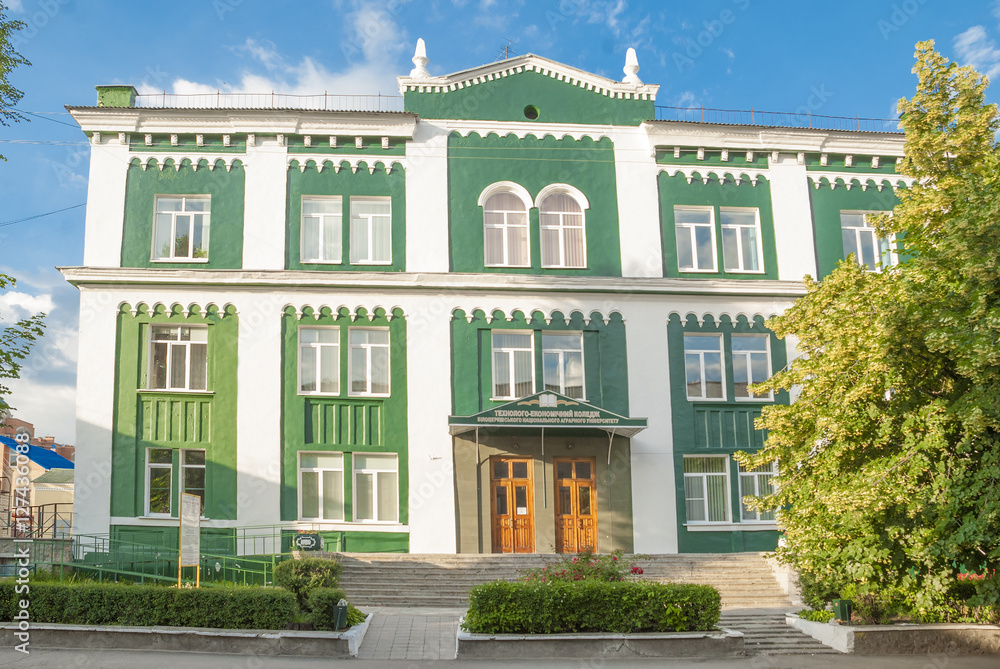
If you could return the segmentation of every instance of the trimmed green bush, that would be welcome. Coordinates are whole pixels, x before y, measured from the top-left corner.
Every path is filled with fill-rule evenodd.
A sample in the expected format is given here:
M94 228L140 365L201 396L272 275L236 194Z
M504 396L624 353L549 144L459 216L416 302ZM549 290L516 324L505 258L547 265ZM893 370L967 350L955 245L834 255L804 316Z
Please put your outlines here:
M605 582L593 580L584 580L577 582L512 582L498 581L474 587L470 594L470 605L464 626L470 633L490 633L541 634L584 632L614 632L621 633L712 630L718 622L721 608L720 595L714 587L706 585L635 582Z
M310 593L316 588L336 588L342 571L342 566L336 560L321 558L286 559L275 566L273 572L273 581L275 585L283 588L293 593L300 608L304 611L308 611L308 601Z
M834 615L833 611L823 610L808 609L797 612L798 617L804 620L823 623L828 622L833 619Z
M72 624L200 627L234 629L284 629L294 614L295 598L291 593L277 588L249 587L178 588L159 586L84 583L79 585L50 582L32 583L28 594L16 594L14 582L0 582L0 620L11 621L19 599L29 598L31 621Z

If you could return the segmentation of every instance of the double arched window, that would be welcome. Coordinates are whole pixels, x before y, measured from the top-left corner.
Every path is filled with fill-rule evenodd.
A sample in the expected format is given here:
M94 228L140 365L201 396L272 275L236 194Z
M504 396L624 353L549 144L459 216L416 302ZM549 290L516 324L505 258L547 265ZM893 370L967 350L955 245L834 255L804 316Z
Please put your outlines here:
M542 189L533 202L525 188L513 182L498 182L486 188L478 199L484 213L484 254L486 267L531 267L529 210L537 207L539 214L539 233L537 239L540 246L541 268L586 268L585 210L589 208L589 201L579 190L566 184L552 184Z

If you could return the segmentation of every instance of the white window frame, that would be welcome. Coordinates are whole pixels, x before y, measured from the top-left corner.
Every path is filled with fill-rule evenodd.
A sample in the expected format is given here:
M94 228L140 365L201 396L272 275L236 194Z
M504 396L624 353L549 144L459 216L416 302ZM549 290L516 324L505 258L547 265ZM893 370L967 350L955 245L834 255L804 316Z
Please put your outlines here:
M761 335L745 333L732 333L730 347L731 351L734 377L734 399L738 402L752 402L773 401L773 392L769 391L766 395L758 396L742 397L737 394L735 388L736 378L736 361L738 357L743 358L748 372L749 379L752 371L752 354L762 351L736 351L732 344L732 340L738 338L749 338L764 339L765 345L766 367L769 379L772 374L772 363L770 347L770 336L765 334ZM747 384L758 383L762 382L750 379Z
M297 386L299 395L339 396L341 392L340 378L341 374L341 353L340 330L339 326L303 326L299 325L297 335ZM335 360L337 361L336 390L332 391L320 391L320 373L322 362L322 353L324 348L332 348L336 350ZM315 369L317 390L307 391L302 389L302 353L305 348L316 349L316 364ZM302 330L327 330L336 332L336 342L313 342L303 343L301 339Z
M168 518L172 517L173 511L173 495L175 480L173 467L174 459L174 449L158 447L147 447L145 454L145 478L143 484L145 500L145 513L146 517ZM150 476L153 469L164 469L168 471L170 476L170 480L168 500L168 511L165 513L159 512L155 513L151 511L151 504ZM167 463L153 463L151 460L151 450L162 450L171 452L171 460Z
M481 194L477 203L483 210L483 223L484 267L503 267L526 268L531 267L531 244L530 213L533 203L526 189L513 182L498 182L487 187ZM494 213L503 213L503 224L498 225L486 223L486 204L491 196L503 193L508 193L518 198L523 203L524 211L490 210ZM508 238L510 228L523 228L525 232L525 241L524 250L526 262L522 264L514 264L510 262ZM502 235L503 263L493 263L487 262L486 251L488 245L487 234L487 229L501 229ZM524 214L524 226L509 224L508 219L508 214Z
M873 242L873 248L876 253L875 260L875 268L869 271L880 271L885 268L899 263L898 254L893 250L895 246L895 235L891 235L888 239L882 239L878 237L875 230L868 222L867 217L871 215L883 214L892 215L892 211L870 210L840 210L841 231L854 230L855 250L855 260L861 267L868 267L859 256L861 251L861 234L864 230L871 235ZM844 226L843 217L845 215L862 215L863 226ZM852 252L844 248L844 259ZM882 242L887 246L886 250L881 249Z
M304 264L343 264L343 196L302 195L300 206L300 262ZM305 220L307 217L304 204L308 201L334 201L340 203L341 209L340 214L309 214L308 216L320 218L318 232L319 238L317 246L320 252L320 258L306 258ZM324 233L327 227L331 225L335 227L340 246L340 254L336 257L325 257L323 240L327 237Z
M491 362L492 400L511 400L518 399L524 396L516 395L515 360L515 353L528 351L531 361L531 391L529 395L535 392L536 384L536 369L534 353L535 349L535 334L533 330L529 331L506 329L491 330ZM497 394L497 381L496 356L498 352L505 354L508 360L509 375L507 380L511 394L507 396ZM495 334L506 335L515 334L530 337L530 344L526 347L513 348L509 347L497 347L494 338Z
M765 274L761 227L759 209L752 207L720 207L719 217L720 227L720 234L727 229L733 229L737 231L737 241L738 269L726 269L725 243L722 250L723 256L723 271L730 274ZM743 268L743 237L740 233L742 229L754 227L756 244L755 252L759 269L755 270ZM743 213L754 213L754 226L736 223L726 223L723 218L726 212Z
M677 229L682 227L690 230L691 252L693 267L688 269L680 268L680 252L677 253L678 269L679 273L717 273L719 265L715 213L715 207L709 206L674 205L675 216L675 227L674 231L675 243L678 243L677 236ZM701 227L709 227L712 243L712 268L703 268L698 266L698 259L695 229ZM696 211L709 213L709 224L679 223L676 220L677 211Z
M399 492L399 458L397 453L377 453L364 452L352 454L352 512L353 522L361 524L399 524L400 503ZM394 491L396 499L396 519L382 519L378 518L359 520L357 516L357 501L358 491L357 478L358 474L372 474L372 507L373 515L378 515L379 484L378 475L390 470L368 469L357 468L357 457L359 456L392 456L395 464L396 484Z
M738 480L740 499L740 513L741 517L740 522L745 523L749 523L773 525L776 523L776 519L760 519L761 512L748 510L743 501L744 497L751 496L760 496L759 476L765 476L772 479L778 474L777 461L773 461L770 465L770 471L745 471L742 465L739 465L738 472ZM744 490L744 477L752 477L753 483L753 490ZM747 514L753 514L754 518L748 519L743 516ZM772 488L776 486L772 483Z
M151 262L205 263L209 261L211 205L211 194L159 194L154 196L154 213L151 240ZM192 248L193 236L189 232L188 249L189 256L175 256L177 233L177 215L189 215L193 218L195 214L204 216L203 233L205 256L200 258L193 255L194 249ZM157 251L156 220L159 215L171 215L171 242L169 246L169 256L160 256ZM182 199L182 211L160 211L160 198L169 199ZM189 200L199 200L208 202L208 208L204 211L186 211L186 207ZM193 231L193 219L191 223Z
M149 328L148 341L149 347L147 369L147 390L153 390L167 392L209 393L209 383L208 326L176 325L156 323L150 323ZM205 345L205 377L206 389L191 389L191 348L192 344ZM189 329L204 332L206 336L206 342L163 340L153 340L153 331L157 328L169 328L174 330ZM152 385L154 377L154 346L157 342L167 344L165 383L164 388L157 388ZM181 387L171 387L171 366L177 348L183 348L185 352L185 385Z
M704 515L707 520L694 520L686 517L686 523L690 525L722 525L731 523L732 510L729 455L695 455L684 455L683 460L707 458L708 459L719 459L724 461L723 473L688 473L685 466L683 474L685 482L685 517L687 514L686 510L688 499L686 489L686 480L690 478L702 478L702 490L704 495L702 499ZM724 477L725 482L726 498L724 507L726 514L725 519L716 521L708 520L710 513L708 491L708 477Z
M713 350L697 350L689 352L682 342L684 361L684 377L686 397L690 401L727 402L727 389L725 344L722 333L698 333L687 332L683 333L684 339L688 337L715 338L719 344L718 352L720 356L721 386L722 397L707 397L706 368L704 354L717 352ZM689 393L690 389L687 377L687 355L698 355L701 375L701 395L692 397Z
M340 471L341 475L341 483L342 487L340 494L341 500L346 501L343 487L346 486L345 455L341 452L319 451L300 451L297 456L297 518L301 521L326 522L343 522L345 518L345 509L342 501L339 518L327 518L322 516L324 505L324 492L323 473ZM313 517L305 517L303 513L302 482L304 472L313 472L317 474L318 488L318 505L321 516ZM323 466L307 467L302 466L302 458L304 456L340 456L340 468Z
M374 397L387 397L391 395L391 335L388 327L350 327L348 331L348 396ZM372 351L376 348L386 348L387 363L389 366L387 383L389 387L385 393L372 393ZM366 350L366 368L365 372L366 390L361 392L353 390L354 368L354 357L353 353L356 348ZM389 334L389 342L385 344L354 344L351 340L350 334L355 331L381 331Z
M589 202L582 192L575 188L566 184L553 184L542 189L535 200L535 206L539 212L539 216L541 255L541 267L557 269L584 269L588 266L587 257L586 213L589 208ZM566 236L566 230L580 228L582 248L581 252L582 264L572 265L566 262L567 253ZM580 208L580 213L564 212L545 212L542 206L550 195L564 195L574 200ZM545 250L545 230L556 230L558 237L558 250L559 262L555 264L544 264ZM543 214L547 216L557 216L559 222L555 225L547 225L543 220ZM566 224L566 216L580 216L580 225Z
M207 470L207 454L205 449L180 449L178 454L179 460L179 493L193 494L187 492L185 472L186 469L201 469L203 473L204 486L201 498L202 502L201 517L205 517L204 511L206 500L208 487ZM193 465L185 464L185 455L190 452L199 452L205 455L205 463L200 465Z
M351 196L350 201L349 244L348 257L352 265L392 265L392 198L388 196ZM373 232L374 220L383 217L388 218L389 236L389 243L388 247L389 255L388 259L373 259L374 251L374 236ZM354 258L354 238L353 231L355 220L362 221L367 229L367 248L362 257ZM391 211L387 214L355 214L355 205L368 202L388 203Z
M554 391L567 396L564 370L565 354L579 352L580 357L582 377L581 382L581 397L575 398L586 402L586 371L583 333L576 331L549 331L541 334L542 348L543 387L547 390L548 382L544 377L545 369L545 356L555 354L558 358L558 371L559 377L558 382L559 388ZM577 336L579 343L579 349L550 348L546 347L546 340L558 336Z

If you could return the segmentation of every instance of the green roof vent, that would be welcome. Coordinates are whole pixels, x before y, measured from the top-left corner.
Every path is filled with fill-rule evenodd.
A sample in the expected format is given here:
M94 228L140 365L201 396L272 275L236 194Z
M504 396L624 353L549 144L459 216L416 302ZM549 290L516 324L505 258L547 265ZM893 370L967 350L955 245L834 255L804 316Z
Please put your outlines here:
M97 91L97 107L134 107L137 94L137 90L132 85L106 85L95 87Z

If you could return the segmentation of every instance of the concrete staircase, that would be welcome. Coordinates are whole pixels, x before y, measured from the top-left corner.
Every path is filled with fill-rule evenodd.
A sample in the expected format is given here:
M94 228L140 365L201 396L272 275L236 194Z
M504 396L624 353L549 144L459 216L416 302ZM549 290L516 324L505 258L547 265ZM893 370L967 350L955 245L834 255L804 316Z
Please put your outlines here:
M785 623L784 617L785 609L731 609L723 612L719 625L724 628L741 631L744 635L746 655L841 654L836 650L823 644L812 637Z
M440 555L436 554L330 553L344 565L341 586L353 603L360 606L431 607L462 607L468 604L468 591L475 585L495 580L514 580L526 569L551 565L562 558L556 555ZM711 584L720 590L723 608L792 607L760 553L736 554L688 554L654 555L636 563L644 570L643 579L661 582L678 582Z

